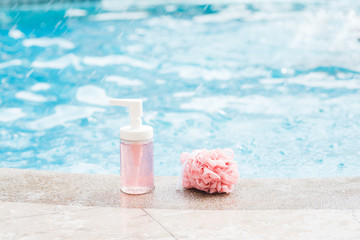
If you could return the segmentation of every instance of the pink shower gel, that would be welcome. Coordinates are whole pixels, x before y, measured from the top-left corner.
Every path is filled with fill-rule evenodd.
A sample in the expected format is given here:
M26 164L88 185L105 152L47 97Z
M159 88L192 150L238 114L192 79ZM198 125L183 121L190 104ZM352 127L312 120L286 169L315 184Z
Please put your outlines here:
M142 194L150 192L154 189L153 149L153 128L142 124L142 118L143 114L142 107L142 99L110 99L109 102L112 105L124 106L129 107L130 125L126 126L120 128L120 151L121 173L121 191L130 194Z
M151 192L154 188L154 179L153 156L153 144L152 140L133 142L122 140L121 139L120 148L121 174L121 190L126 193L133 194L141 194Z

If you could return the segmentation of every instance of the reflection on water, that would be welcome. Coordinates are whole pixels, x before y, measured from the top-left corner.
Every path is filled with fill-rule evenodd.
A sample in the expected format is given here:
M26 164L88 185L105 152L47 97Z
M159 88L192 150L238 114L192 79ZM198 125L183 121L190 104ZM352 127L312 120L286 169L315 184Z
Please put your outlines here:
M177 175L180 168L179 157L181 152L199 148L230 147L234 149L242 177L320 177L359 175L360 96L360 3L352 1L317 1L300 3L295 1L280 2L272 1L215 3L202 1L183 3L144 2L135 6L125 2L110 5L109 1L78 3L23 5L1 8L0 16L0 166L94 173L119 173L119 127L129 123L126 110L107 106L107 97L140 98L144 100L144 121L155 128L155 174L160 175Z

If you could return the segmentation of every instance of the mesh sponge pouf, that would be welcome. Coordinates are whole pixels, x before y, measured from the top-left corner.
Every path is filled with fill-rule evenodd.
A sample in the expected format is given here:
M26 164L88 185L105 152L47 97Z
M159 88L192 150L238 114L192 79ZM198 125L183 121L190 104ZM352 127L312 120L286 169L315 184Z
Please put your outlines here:
M182 186L185 188L193 188L210 193L230 193L233 189L239 177L238 167L237 163L233 160L234 154L231 149L217 149L211 150L203 149L201 150L195 150L191 153L183 152L180 157L183 168L182 169Z

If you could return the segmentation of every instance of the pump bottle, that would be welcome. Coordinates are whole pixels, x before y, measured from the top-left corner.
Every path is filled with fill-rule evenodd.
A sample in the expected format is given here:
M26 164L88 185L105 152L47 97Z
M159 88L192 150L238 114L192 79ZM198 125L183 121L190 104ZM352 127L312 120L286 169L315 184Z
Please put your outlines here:
M142 99L110 99L109 103L112 105L124 106L129 107L129 113L131 121L131 125L122 127L120 129L120 147L121 179L121 191L130 194L144 194L153 191L154 187L153 149L153 128L142 124L142 119L143 114L142 109Z

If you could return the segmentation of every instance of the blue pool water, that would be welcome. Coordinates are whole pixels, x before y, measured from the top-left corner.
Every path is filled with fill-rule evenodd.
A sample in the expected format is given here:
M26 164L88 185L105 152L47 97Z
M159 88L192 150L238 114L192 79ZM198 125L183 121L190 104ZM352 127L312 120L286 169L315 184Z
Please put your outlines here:
M187 4L166 4L143 1L138 5L110 3L106 1L78 4L20 5L0 8L0 167L26 168L85 173L119 173L119 127L129 123L126 109L107 106L107 97L144 99L144 122L155 128L155 175L177 175L180 168L179 157L181 152L199 148L230 148L234 150L242 177L318 177L359 176L360 167L360 1L269 1L216 3L191 1Z

